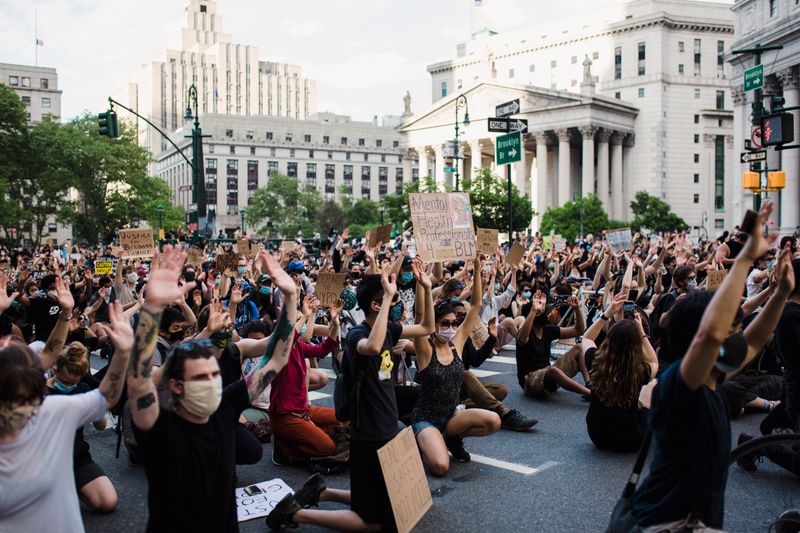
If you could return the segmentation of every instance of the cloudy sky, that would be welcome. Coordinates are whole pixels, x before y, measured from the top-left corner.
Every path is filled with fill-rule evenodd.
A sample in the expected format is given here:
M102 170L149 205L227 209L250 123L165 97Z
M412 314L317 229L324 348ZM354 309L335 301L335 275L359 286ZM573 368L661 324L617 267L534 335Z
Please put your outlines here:
M217 0L219 14L223 17L223 31L231 35L233 42L258 46L261 60L296 63L303 67L305 75L318 81L318 109L351 115L357 119L371 119L373 115L401 114L404 91L411 90L415 110L431 102L430 86L426 65L455 56L455 46L468 38L471 24L477 29L486 25L500 32L541 21L544 13L551 19L599 4L597 0L483 0L484 7L472 8L473 0ZM134 81L139 64L162 57L170 39L178 33L186 0L0 0L0 35L4 36L0 62L33 65L35 50L34 11L38 12L38 35L46 44L38 49L40 66L57 67L62 95L62 115L65 120L88 110L95 112L104 108L107 95L125 100L125 83Z

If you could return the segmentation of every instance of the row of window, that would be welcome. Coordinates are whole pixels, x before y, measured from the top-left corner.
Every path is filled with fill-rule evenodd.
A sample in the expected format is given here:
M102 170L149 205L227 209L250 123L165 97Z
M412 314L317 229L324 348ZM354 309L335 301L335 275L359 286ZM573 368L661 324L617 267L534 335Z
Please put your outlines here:
M31 78L25 76L21 77L16 75L9 75L8 80L8 85L12 87L16 87L31 88ZM40 89L49 89L49 79L45 78L40 78Z
M51 108L51 98L47 97L41 97L41 107L47 108ZM23 95L21 98L22 103L26 106L30 106L32 102L30 96Z
M716 91L716 95L715 110L724 110L725 100L725 91L723 90ZM694 99L701 99L701 90L698 88L694 88ZM638 97L641 98L645 97L646 92L644 87L638 89ZM621 99L621 91L617 91L615 94L615 99ZM696 117L700 117L697 114Z
M277 147L269 147L269 157L276 157L277 151ZM387 156L387 154L374 154L380 156L380 162L385 163L387 162L387 157L392 157L391 155ZM289 157L293 158L297 156L297 149L293 148L289 148ZM229 145L229 155L236 155L236 145ZM308 150L308 159L314 159L316 154L314 150ZM216 153L215 145L208 145L209 153L213 154ZM353 158L351 152L345 152L345 160L349 161ZM250 155L256 155L256 147L252 145L249 149ZM327 151L327 159L333 160L333 151ZM363 152L363 161L369 161L369 153ZM396 158L398 163L402 163L402 155L397 155Z
M293 142L293 133L287 132L284 136L284 142ZM308 143L312 143L312 135L308 134L303 134L303 142ZM324 135L322 138L322 144L327 145L331 144L330 136ZM232 129L225 129L225 137L229 138L233 138L234 133ZM269 141L274 140L274 136L273 132L265 132L265 139ZM254 131L247 131L245 137L249 140L254 139ZM362 138L358 138L357 143L358 146L366 146L366 139ZM340 137L340 145L348 145L348 137ZM379 148L383 148L383 140L377 139L375 142L375 147ZM399 148L399 140L392 140L392 148Z
M702 56L701 51L702 43L702 39L694 39L693 58L693 76L700 76L701 72L701 62ZM643 41L637 44L637 58L638 62L637 67L638 76L646 75L646 45ZM717 77L724 77L724 49L725 45L724 41L719 40L717 43ZM615 47L614 52L614 79L619 80L622 76L622 47ZM683 41L678 41L678 48L679 53L685 52L685 45ZM679 75L685 75L685 69L684 64L678 64L678 71Z

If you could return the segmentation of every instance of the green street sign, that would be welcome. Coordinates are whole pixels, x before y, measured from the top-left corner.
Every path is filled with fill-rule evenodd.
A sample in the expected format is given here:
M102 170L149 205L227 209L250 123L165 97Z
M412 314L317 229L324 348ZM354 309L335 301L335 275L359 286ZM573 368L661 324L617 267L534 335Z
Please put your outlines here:
M506 135L498 136L495 141L496 152L495 159L497 165L507 164L517 162L521 160L521 136L520 132L514 132Z
M762 88L764 84L763 65L759 65L746 70L744 74L744 90L748 91Z

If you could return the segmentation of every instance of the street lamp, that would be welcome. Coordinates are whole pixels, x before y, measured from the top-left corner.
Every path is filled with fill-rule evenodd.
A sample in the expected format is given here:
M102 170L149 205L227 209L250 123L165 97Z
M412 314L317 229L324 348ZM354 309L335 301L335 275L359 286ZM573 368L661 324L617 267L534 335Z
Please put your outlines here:
M245 232L245 220L244 218L246 213L246 209L245 208L241 208L239 212L240 212L241 218L241 237L244 238Z
M159 204L155 207L158 213L159 219L159 240L163 240L164 236L163 225L163 219L164 209L165 209L163 204Z
M193 235L196 239L198 235L200 210L200 177L202 154L202 140L203 136L199 124L199 117L197 91L196 87L193 83L188 89L186 110L184 117L185 121L194 121L191 136L186 136L192 138L192 206L190 209L190 220L192 224ZM194 113L192 110L192 105L194 108Z
M454 159L461 159L460 155L461 151L460 145L459 118L459 111L460 107L464 107L465 113L464 112L463 124L464 128L468 127L470 124L468 109L468 104L466 96L462 94L455 100L455 113L456 117L455 122L455 137L456 151ZM460 174L458 160L455 163L455 190L459 192L459 184Z

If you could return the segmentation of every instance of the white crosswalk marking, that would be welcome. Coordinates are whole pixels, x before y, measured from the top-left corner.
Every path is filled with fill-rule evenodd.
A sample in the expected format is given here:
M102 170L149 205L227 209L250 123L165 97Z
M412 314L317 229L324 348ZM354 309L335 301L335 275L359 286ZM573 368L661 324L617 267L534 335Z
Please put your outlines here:
M312 391L308 393L308 399L309 401L313 401L331 397L331 395L329 394L323 393L316 391Z
M491 362L516 365L516 357L500 356L496 356L486 360L487 362Z
M475 376L479 378L483 378L491 376L500 374L500 372L491 371L471 368L470 370Z
M531 467L479 455L473 453L471 456L472 461L523 474L524 475L533 475L560 464L559 462L553 461L548 461L537 467Z

